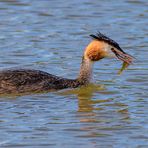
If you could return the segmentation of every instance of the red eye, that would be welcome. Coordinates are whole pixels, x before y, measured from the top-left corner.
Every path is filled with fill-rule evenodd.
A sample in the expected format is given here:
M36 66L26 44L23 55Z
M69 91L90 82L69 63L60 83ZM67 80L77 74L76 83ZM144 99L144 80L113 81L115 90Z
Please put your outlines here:
M111 48L111 51L116 54L116 52L114 48Z

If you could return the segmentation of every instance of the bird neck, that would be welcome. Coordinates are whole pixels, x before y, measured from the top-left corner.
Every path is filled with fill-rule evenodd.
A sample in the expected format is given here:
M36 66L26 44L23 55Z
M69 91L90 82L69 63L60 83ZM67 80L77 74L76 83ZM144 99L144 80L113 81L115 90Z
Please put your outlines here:
M80 83L84 85L90 83L90 82L92 78L92 73L93 63L90 59L86 58L83 56L81 65L79 74L77 79Z

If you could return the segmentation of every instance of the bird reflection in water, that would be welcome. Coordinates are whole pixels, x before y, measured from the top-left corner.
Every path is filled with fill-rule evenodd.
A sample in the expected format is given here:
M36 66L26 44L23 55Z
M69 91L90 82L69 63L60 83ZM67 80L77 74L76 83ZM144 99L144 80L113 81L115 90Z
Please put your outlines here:
M106 121L111 119L112 118L116 117L121 120L129 120L128 107L126 104L122 103L118 100L117 102L116 99L108 97L107 99L98 99L95 98L95 94L97 94L97 96L102 95L100 96L104 95L105 97L110 96L111 93L112 95L112 92L105 89L104 85L90 84L87 86L81 87L81 88L66 90L58 92L58 94L63 95L76 95L78 99L78 116L80 117L80 121L83 122L101 122L101 121L103 117L103 121L106 120ZM114 112L114 115L111 114ZM110 109L107 111L105 110ZM111 117L108 117L109 116Z

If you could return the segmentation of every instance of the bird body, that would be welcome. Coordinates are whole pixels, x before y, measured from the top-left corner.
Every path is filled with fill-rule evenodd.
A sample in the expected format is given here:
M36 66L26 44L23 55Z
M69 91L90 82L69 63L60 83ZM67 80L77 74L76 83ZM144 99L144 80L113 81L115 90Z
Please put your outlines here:
M80 84L78 81L70 79L68 79L56 76L42 71L37 70L23 69L14 69L16 70L11 70L1 71L0 74L0 94L6 93L10 94L11 93L19 93L32 92L36 92L54 90L66 88L74 88L79 86Z
M38 70L22 69L6 70L0 71L0 94L24 93L33 92L38 92L56 90L67 88L75 88L80 86L89 84L91 80L92 76L93 63L102 59L106 57L116 57L121 60L129 64L132 62L132 57L123 51L117 43L111 39L100 33L96 34L98 35L92 35L90 36L94 38L93 39L88 45L85 49L82 57L82 61L79 74L77 78L75 79L69 79L60 77Z

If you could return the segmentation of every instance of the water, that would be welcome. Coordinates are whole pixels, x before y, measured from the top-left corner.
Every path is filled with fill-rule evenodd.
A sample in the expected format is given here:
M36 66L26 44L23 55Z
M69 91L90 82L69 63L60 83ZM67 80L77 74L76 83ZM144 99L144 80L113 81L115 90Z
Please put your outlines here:
M30 148L40 148L47 147L58 148L62 147L67 148L95 148L102 147L100 148L113 147L144 148L148 147L148 99L148 76L148 62L147 58L148 50L147 51L148 35L147 29L148 21L148 5L147 0L130 0L108 1L92 0L71 1L65 0L61 1L55 0L37 0L0 0L0 69L15 67L40 69L60 76L72 78L76 77L78 72L84 47L90 42L89 34L94 33L98 30L106 34L120 43L121 47L126 51L136 57L134 64L129 67L121 76L117 76L117 71L121 66L121 62L111 59L105 59L95 64L94 71L94 78L99 87L92 85L86 88L42 94L19 96L0 97L0 147L13 148L19 147Z

